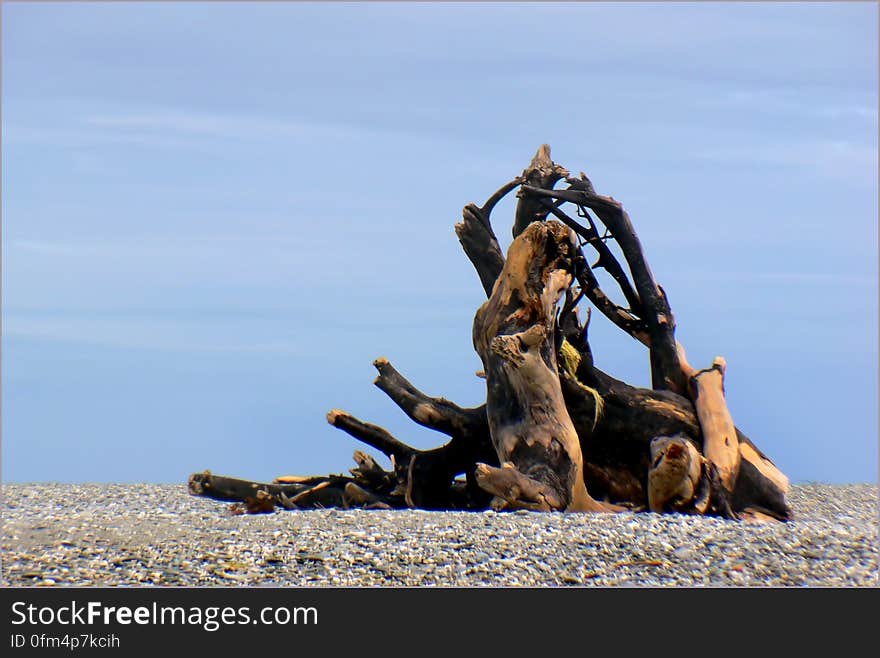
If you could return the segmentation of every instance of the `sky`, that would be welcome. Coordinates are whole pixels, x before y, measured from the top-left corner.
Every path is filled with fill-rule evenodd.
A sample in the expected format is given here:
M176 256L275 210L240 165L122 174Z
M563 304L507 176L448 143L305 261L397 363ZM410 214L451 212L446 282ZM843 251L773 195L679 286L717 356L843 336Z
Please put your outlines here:
M452 230L466 202L481 202L526 166L540 143L551 144L554 161L590 176L598 192L623 201L676 316L678 338L698 368L720 353L728 362L726 394L735 423L795 482L876 482L878 474L878 9L876 3L741 4L113 3L2 3L2 480L9 482L181 482L199 470L265 481L279 475L346 472L359 442L326 424L325 412L339 407L420 448L439 446L446 438L414 424L373 385L373 359L384 355L421 390L473 407L485 400L470 325L485 295ZM590 336L598 367L635 385L650 385L647 350L594 313ZM493 214L502 247L508 247L514 200L507 200Z

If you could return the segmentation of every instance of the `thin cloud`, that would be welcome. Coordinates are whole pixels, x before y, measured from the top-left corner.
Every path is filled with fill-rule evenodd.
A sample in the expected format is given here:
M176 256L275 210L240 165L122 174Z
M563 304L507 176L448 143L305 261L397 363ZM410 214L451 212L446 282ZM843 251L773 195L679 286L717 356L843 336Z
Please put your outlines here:
M745 147L722 147L699 151L692 154L695 159L721 164L762 165L802 168L810 170L825 177L855 180L872 184L876 183L878 156L878 147L839 140L781 144L768 144Z
M269 337L251 342L234 341L216 334L217 322L187 323L172 321L116 318L94 319L70 315L47 317L30 316L26 314L12 314L4 319L3 333L5 338L35 339L54 342L82 344L103 347L115 347L193 353L264 353L302 356L307 354L301 343L274 340Z
M767 112L832 119L863 119L874 122L878 119L877 99L862 95L848 102L829 104L818 103L815 94L807 95L801 92L788 89L737 89L725 91L709 96L702 96L699 102L702 107L746 109L752 111Z
M143 130L161 132L172 132L215 137L259 137L274 136L298 137L308 134L309 127L305 124L253 117L239 117L177 112L160 112L156 113L103 115L87 116L84 123L103 128L115 128L125 130Z
M752 283L764 283L826 285L840 285L860 287L878 287L878 281L877 276L841 274L830 272L776 271L778 272L744 271L709 271L689 272L681 270L676 272L676 278L688 280L698 277L705 281Z
M815 110L819 115L837 119L847 119L852 117L863 118L875 122L878 120L878 111L877 107L871 107L863 105L851 105L849 106L842 106L820 107Z
M319 137L323 139L343 139L368 136L372 131L364 127L341 123L282 120L266 116L244 115L225 115L175 110L161 110L142 113L124 113L92 115L85 117L84 122L90 126L103 129L112 129L128 133L143 133L174 134L182 136L224 139L302 139Z
M224 140L257 141L310 141L317 140L328 141L351 140L380 137L390 130L345 123L284 120L265 116L247 115L226 115L175 110L151 110L146 112L124 111L114 113L90 114L75 118L65 126L30 125L27 118L6 121L2 138L8 144L38 144L83 146L93 144L124 144L137 146L178 148L196 145L207 145Z

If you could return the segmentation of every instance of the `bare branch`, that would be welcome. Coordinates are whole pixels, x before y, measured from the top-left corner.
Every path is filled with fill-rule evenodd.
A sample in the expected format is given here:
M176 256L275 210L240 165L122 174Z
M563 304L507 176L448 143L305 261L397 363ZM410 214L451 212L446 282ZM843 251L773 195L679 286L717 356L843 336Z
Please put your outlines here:
M553 162L550 156L550 146L545 144L540 147L529 165L523 172L522 177L527 185L549 190L561 179L567 176L569 172L559 165ZM548 212L545 206L533 198L520 192L512 232L514 238L524 231L529 224L535 221L543 221L546 217Z

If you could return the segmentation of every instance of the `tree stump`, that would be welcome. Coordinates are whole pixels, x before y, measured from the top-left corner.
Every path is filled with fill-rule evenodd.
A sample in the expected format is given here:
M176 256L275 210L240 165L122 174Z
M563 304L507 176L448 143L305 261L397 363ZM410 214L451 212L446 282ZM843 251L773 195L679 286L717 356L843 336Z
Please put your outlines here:
M470 409L420 391L382 357L373 362L379 374L374 383L415 422L447 436L447 442L432 450L416 450L383 429L337 409L327 415L328 422L388 456L393 470L385 472L369 455L357 450L351 475L285 476L270 484L199 473L189 479L192 494L245 503L236 510L252 512L322 506L467 510L493 508L544 511L616 511L622 509L787 520L791 514L785 500L789 479L735 426L724 397L725 360L718 358L709 369L695 371L675 337L675 320L665 291L655 280L631 220L619 201L599 194L584 173L576 178L550 158L550 147L543 145L523 173L496 190L482 206L467 204L455 231L488 299L475 313L473 344L482 361L486 385L486 403ZM647 348L653 388L635 388L596 368L588 334L592 307ZM514 240L505 259L489 218L500 200L515 189L519 198L513 220ZM619 289L620 303L599 285L595 271L605 269ZM590 266L584 248L593 251L597 260ZM583 323L577 309L589 304Z

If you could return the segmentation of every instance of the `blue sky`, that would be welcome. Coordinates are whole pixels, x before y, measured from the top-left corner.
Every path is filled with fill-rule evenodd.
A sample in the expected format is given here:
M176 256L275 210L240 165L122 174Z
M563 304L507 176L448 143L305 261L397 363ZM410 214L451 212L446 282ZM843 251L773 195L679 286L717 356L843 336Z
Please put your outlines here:
M3 229L2 476L5 481L181 481L202 469L249 478L345 471L358 444L323 419L336 406L387 427L403 440L427 448L445 439L414 425L373 385L372 359L385 355L423 391L475 406L485 397L469 332L483 292L452 231L464 203L481 201L525 166L540 143L552 144L554 160L589 175L599 191L624 201L658 280L668 293L692 363L707 365L716 353L728 358L728 401L737 424L796 481L876 481L878 472L877 4L616 4L4 3L2 33ZM649 384L647 352L596 314L590 336L599 367L634 384ZM497 209L496 232L508 243L512 201Z

